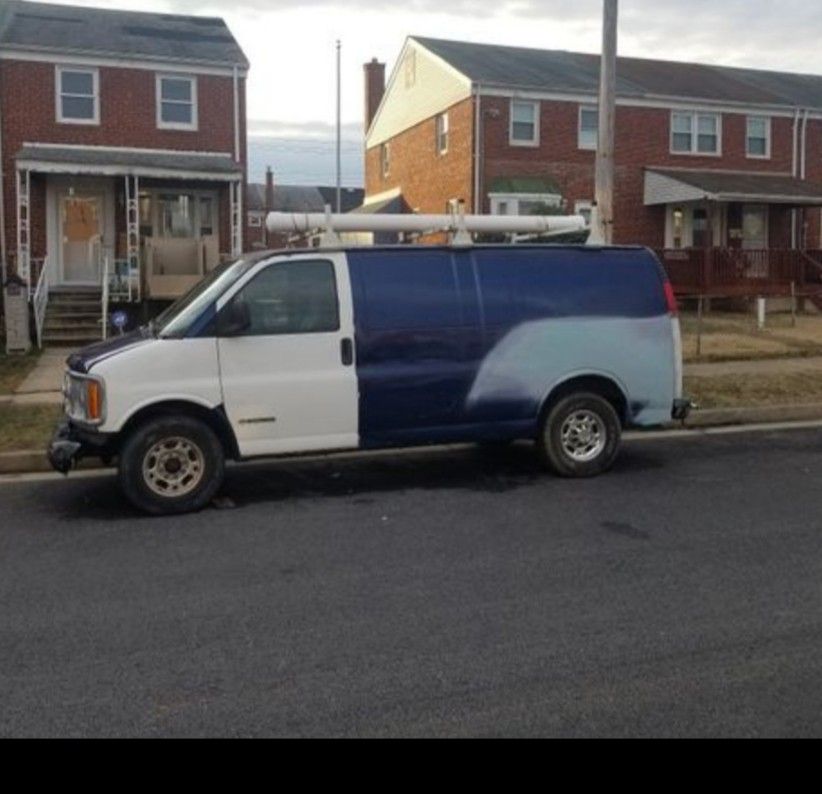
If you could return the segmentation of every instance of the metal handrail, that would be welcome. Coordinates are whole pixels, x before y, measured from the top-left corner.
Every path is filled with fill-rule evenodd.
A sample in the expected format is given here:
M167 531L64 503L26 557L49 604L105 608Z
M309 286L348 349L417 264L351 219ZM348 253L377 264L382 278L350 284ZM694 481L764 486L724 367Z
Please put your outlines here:
M108 327L109 284L109 257L107 253L103 258L103 269L101 297L102 303L102 338L104 341L107 339Z
M42 349L43 330L49 297L49 280L48 276L49 266L49 259L47 256L43 262L36 287L32 297L32 301L35 323L36 339L38 348Z

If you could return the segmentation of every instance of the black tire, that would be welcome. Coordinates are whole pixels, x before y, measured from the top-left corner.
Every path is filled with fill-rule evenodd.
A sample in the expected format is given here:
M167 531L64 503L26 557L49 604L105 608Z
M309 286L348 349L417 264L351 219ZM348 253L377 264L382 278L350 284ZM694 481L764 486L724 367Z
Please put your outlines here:
M173 515L197 511L210 503L221 487L224 476L225 455L221 443L212 429L202 421L182 415L166 415L149 420L132 431L121 451L119 461L119 483L128 500L137 508L153 515Z
M589 478L597 476L610 470L619 454L622 430L620 419L615 409L607 400L593 393L576 393L562 399L548 411L542 422L537 444L541 460L546 467L560 476L568 478ZM574 454L569 450L569 446L574 448ZM564 438L567 429L569 435Z

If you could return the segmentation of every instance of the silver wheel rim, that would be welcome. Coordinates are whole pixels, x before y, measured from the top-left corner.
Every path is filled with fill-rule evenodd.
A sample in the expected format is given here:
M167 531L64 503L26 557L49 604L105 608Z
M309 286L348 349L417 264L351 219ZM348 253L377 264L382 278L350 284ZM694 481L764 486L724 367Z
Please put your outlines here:
M562 427L561 436L562 448L569 457L576 462L585 463L593 461L604 451L607 441L607 433L604 422L600 416L589 410L576 411L567 417Z
M142 469L144 481L154 494L167 498L177 498L187 495L196 489L202 481L205 471L205 458L200 447L189 439L181 437L169 437L155 443L144 456Z

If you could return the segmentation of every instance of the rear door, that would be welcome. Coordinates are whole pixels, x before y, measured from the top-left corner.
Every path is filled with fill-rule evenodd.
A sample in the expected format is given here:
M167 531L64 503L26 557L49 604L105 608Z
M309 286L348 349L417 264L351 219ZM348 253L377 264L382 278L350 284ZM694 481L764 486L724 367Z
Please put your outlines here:
M350 285L344 254L319 254L271 260L257 268L217 306L221 316L231 311L231 302L244 302L249 318L248 328L236 335L218 337L218 349L224 404L244 457L295 452L356 448L358 444L358 393L353 344L353 322Z

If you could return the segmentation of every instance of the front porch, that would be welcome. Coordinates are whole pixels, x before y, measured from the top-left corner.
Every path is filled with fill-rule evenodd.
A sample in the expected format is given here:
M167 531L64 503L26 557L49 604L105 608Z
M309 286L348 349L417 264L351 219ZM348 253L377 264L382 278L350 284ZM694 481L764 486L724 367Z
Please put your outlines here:
M166 301L176 299L226 258L238 255L242 249L242 171L229 155L88 147L26 145L17 155L17 271L27 282L35 298L48 290L97 288L114 302Z
M796 297L801 298L822 296L822 250L779 249L746 250L731 248L712 247L698 248L658 249L657 253L672 283L675 293L681 298L698 297L732 298L737 297Z
M787 296L814 297L822 293L822 257L819 222L822 205L822 186L789 176L740 172L647 169L645 176L645 206L663 209L665 246L657 251L679 296L716 297Z

